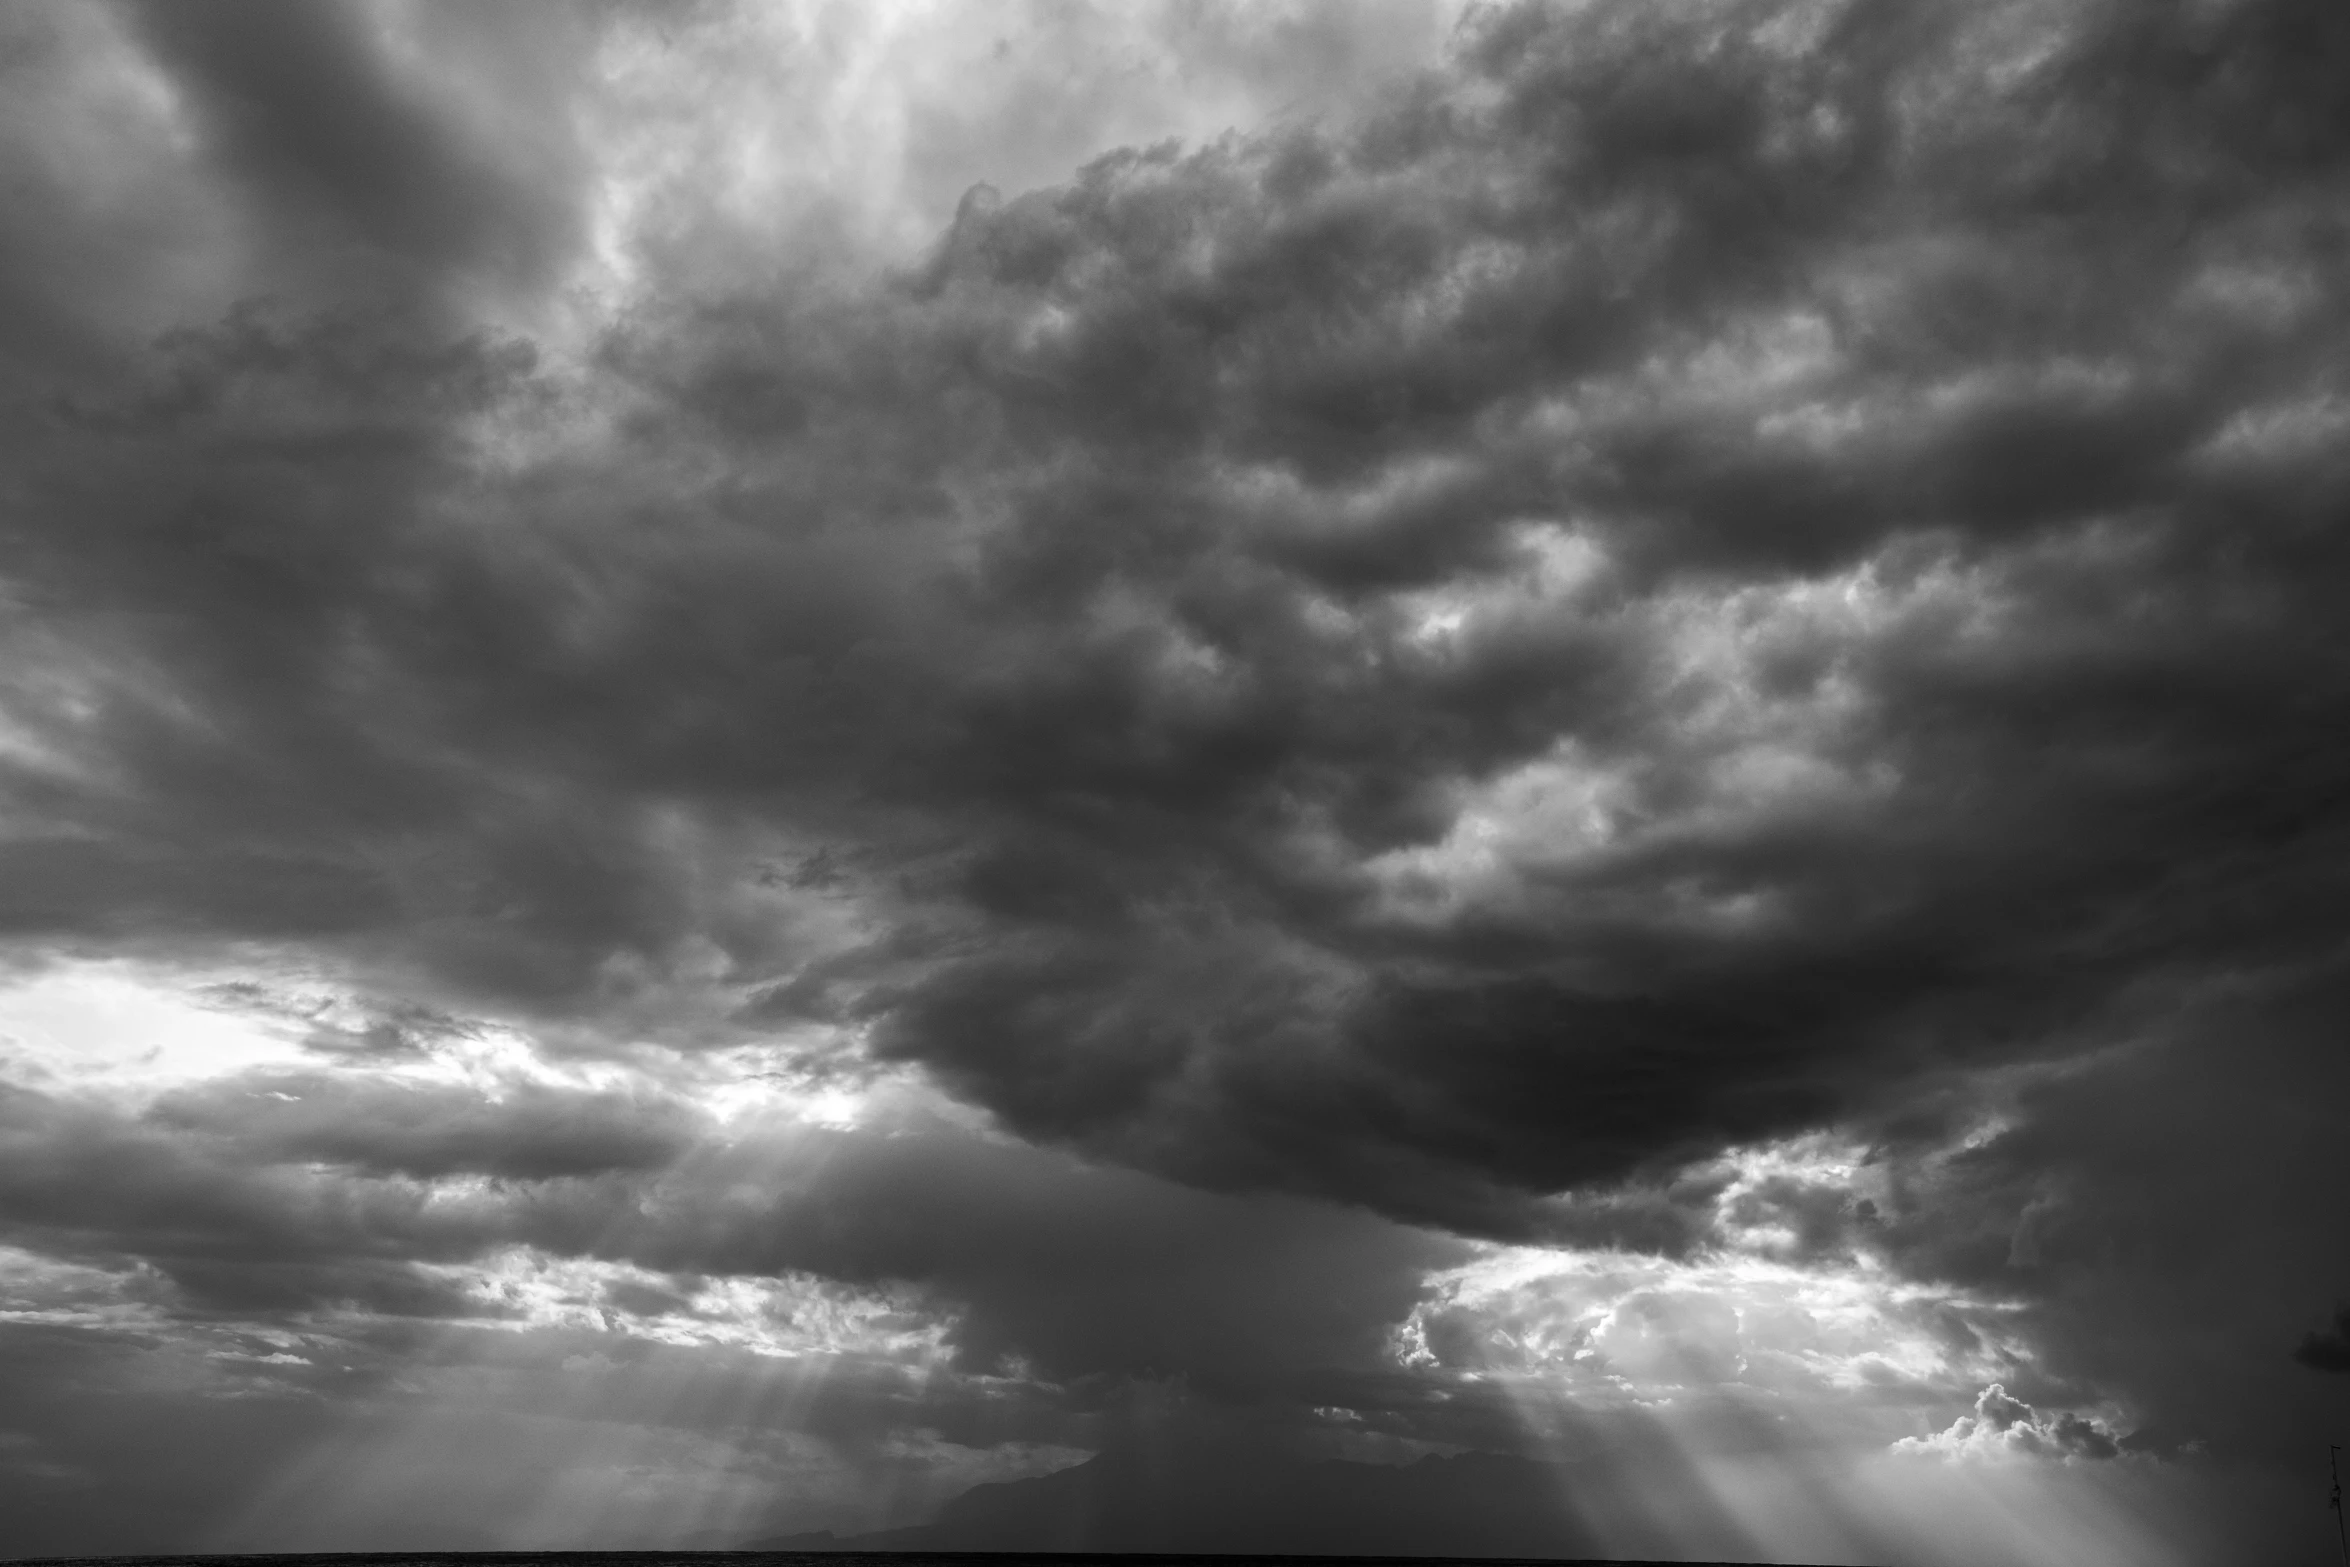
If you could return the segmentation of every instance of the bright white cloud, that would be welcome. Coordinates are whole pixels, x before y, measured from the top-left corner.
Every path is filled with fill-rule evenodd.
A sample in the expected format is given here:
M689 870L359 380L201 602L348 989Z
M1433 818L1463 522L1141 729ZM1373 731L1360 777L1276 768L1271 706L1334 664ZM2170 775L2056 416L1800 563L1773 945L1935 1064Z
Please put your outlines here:
M1982 1389L1971 1414L1961 1416L1946 1429L1924 1437L1903 1438L1892 1446L1897 1453L1983 1460L2035 1458L2067 1462L2116 1458L2121 1452L2115 1431L2102 1418L2071 1411L2041 1410L2008 1395L2002 1384L1994 1383Z
M470 1263L420 1265L419 1271L452 1285L484 1309L489 1325L515 1331L562 1327L629 1336L676 1346L724 1346L770 1357L847 1356L876 1358L917 1369L942 1363L953 1320L906 1289L859 1288L803 1273L772 1277L703 1277L681 1280L628 1264L578 1257L558 1257L530 1248L509 1248Z

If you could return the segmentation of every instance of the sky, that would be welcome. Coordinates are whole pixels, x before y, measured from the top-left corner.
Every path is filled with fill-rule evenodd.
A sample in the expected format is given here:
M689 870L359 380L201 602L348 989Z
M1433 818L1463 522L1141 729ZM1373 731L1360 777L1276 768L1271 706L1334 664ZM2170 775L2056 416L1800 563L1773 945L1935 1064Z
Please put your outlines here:
M2350 1439L2350 530L2350 13L2333 0L1588 0L1578 3L543 3L26 0L0 15L0 1553L690 1547L915 1525L969 1487L1172 1452L1391 1465L1506 1454L1554 1465L1564 1505L1614 1554L1953 1567L2295 1565L2335 1559L2324 1445Z

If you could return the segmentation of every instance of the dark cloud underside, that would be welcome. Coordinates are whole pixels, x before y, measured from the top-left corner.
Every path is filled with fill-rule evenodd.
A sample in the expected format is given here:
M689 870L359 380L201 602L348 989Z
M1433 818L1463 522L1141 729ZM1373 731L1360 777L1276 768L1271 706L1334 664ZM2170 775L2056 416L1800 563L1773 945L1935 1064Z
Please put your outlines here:
M2301 1365L2323 1372L2350 1373L2350 1311L2336 1310L2333 1328L2329 1331L2308 1333L2294 1353L2294 1359Z

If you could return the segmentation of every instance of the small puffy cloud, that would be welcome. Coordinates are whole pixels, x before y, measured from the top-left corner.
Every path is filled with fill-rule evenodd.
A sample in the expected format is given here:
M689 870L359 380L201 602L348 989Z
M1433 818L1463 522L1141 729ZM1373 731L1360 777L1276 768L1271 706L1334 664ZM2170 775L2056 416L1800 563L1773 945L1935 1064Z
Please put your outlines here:
M2109 1426L2097 1419L2070 1412L2044 1411L2009 1396L2002 1385L1995 1383L1983 1388L1970 1415L1962 1415L1944 1430L1925 1437L1905 1438L1893 1445L1896 1453L1934 1455L1952 1459L1994 1458L2111 1459L2122 1453L2121 1443Z

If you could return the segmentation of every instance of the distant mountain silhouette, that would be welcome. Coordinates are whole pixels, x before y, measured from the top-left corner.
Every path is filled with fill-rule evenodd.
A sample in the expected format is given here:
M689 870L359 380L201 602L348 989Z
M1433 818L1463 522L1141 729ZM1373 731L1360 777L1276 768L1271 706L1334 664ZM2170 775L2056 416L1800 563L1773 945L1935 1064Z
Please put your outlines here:
M1108 1552L1591 1558L1603 1553L1568 1505L1564 1471L1536 1461L1491 1454L1427 1457L1404 1467L1340 1461L1310 1462L1210 1451L1177 1454L1108 1453L1044 1477L979 1485L946 1503L932 1523L848 1536L826 1532L786 1535L749 1542L744 1549L789 1551Z

